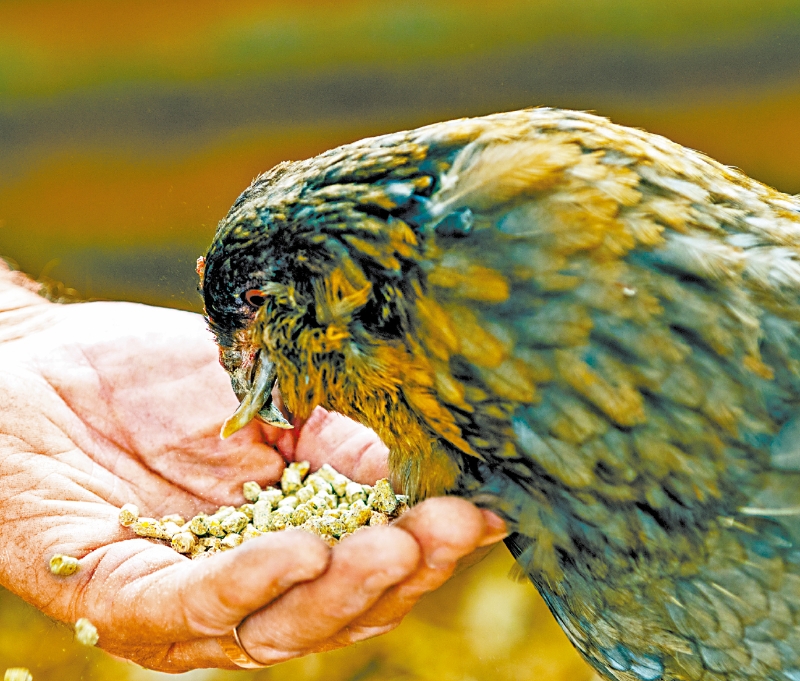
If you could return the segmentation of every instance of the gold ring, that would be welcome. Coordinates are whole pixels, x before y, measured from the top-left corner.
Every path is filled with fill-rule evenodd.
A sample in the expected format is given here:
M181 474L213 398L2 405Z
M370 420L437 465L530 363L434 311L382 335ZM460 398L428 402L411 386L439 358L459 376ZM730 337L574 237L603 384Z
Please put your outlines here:
M248 669L252 669L263 668L269 666L259 662L252 657L246 650L243 645L239 636L238 629L240 624L234 627L231 634L216 638L219 644L229 660L241 668Z

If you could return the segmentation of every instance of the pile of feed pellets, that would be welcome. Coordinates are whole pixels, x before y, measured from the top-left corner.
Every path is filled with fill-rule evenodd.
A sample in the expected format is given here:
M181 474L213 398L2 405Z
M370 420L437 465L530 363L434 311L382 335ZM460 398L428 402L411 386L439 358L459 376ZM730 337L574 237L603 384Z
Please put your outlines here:
M268 532L297 528L311 532L332 546L365 527L387 525L408 509L408 497L395 494L388 479L379 480L373 485L363 485L348 478L327 464L309 475L310 462L294 462L285 467L279 486L263 489L254 481L243 483L243 494L247 503L238 507L224 506L209 514L201 513L187 521L176 513L158 519L140 517L138 508L132 504L125 504L119 511L119 522L137 535L165 542L178 552L195 559L235 548L248 540ZM76 573L81 566L77 558L63 554L54 554L49 561L50 573L60 577L67 577ZM87 618L81 618L73 625L78 643L90 646L97 644L99 638L96 628ZM9 668L4 675L4 681L30 681L30 672L24 668Z
M328 545L333 546L364 527L387 524L408 509L408 497L396 495L387 479L378 480L374 485L363 485L351 480L327 464L311 475L309 462L294 462L285 467L279 486L262 489L257 482L244 482L243 493L247 503L238 507L224 506L209 514L201 513L187 521L176 513L159 519L140 517L137 507L128 503L120 509L119 522L139 536L160 540L169 544L176 551L193 559L204 558L219 552L235 548L244 542L268 532L297 528L311 532L323 539Z

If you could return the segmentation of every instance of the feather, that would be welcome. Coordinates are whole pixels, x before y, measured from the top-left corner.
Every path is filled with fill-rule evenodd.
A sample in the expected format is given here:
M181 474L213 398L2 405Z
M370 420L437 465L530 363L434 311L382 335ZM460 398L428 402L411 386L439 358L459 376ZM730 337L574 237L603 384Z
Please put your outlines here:
M535 584L569 638L594 668L613 681L800 681L800 426L800 202L667 139L581 112L535 109L438 124L349 144L308 160L283 164L255 180L221 223L201 270L208 322L241 389L241 358L263 351L274 361L283 397L296 414L307 415L318 403L373 427L389 448L392 473L414 495L459 493L503 515L514 535L507 540L524 574ZM254 288L265 293L264 307L253 312L241 294Z

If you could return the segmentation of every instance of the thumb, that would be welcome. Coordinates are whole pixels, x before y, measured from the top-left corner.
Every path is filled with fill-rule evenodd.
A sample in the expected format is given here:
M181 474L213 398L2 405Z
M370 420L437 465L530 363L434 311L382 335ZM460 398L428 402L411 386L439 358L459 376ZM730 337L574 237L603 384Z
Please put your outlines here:
M235 550L194 561L179 555L167 547L137 539L113 544L99 560L76 607L76 617L87 617L97 626L103 647L117 650L132 645L167 643L226 634L249 614L263 607L298 583L314 579L326 571L330 558L330 549L320 540L307 532L286 531L261 536L247 542Z

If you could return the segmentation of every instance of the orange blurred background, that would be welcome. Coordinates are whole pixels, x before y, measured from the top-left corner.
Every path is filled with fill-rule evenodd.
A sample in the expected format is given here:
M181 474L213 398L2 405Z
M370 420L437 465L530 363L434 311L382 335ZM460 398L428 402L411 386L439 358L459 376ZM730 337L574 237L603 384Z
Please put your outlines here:
M193 263L210 241L215 225L248 181L280 160L307 156L354 139L454 117L539 105L592 109L621 122L659 132L789 192L800 192L800 2L783 0L674 0L668 3L645 0L500 0L489 10L479 1L430 0L400 3L351 0L284 3L244 0L100 1L4 0L0 5L0 252L34 276L44 273L91 297L123 298L198 309Z
M216 223L253 177L281 160L305 157L355 139L450 118L539 105L590 109L620 122L661 133L790 193L800 192L800 1L753 0L498 0L491 5L473 0L414 0L410 2L202 0L117 0L3 0L0 4L0 254L34 276L58 279L85 297L122 299L199 310L194 263L210 242ZM531 587L506 580L510 560L502 549L424 601L396 632L352 649L312 657L254 674L258 679L526 679L586 681L592 674L571 649ZM36 679L149 679L162 678L72 644L71 634L0 591L0 666L30 666ZM203 671L186 676L194 680L234 678L231 674Z

